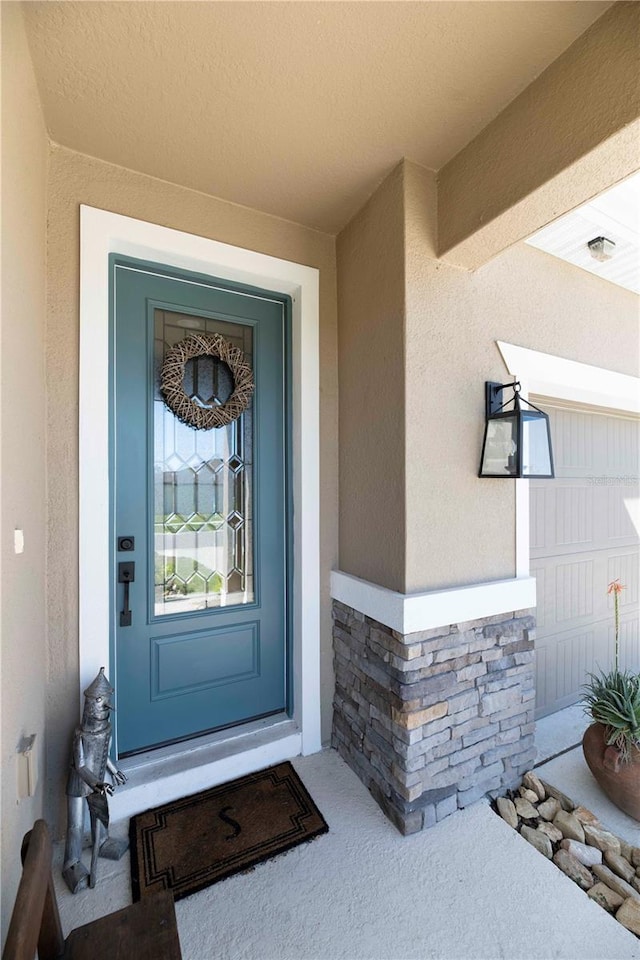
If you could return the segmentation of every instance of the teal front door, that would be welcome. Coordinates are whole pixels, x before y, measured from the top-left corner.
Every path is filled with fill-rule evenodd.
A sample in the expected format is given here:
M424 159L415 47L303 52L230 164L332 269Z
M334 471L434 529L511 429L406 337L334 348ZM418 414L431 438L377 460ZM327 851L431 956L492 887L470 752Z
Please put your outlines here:
M204 276L185 274L115 255L111 257L112 295L112 625L118 754L124 756L287 710L288 532L290 524L288 469L288 298L250 288L237 288ZM204 429L185 424L168 406L160 381L167 351L195 336L222 337L225 345L235 346L251 369L255 386L248 407L226 425ZM224 406L235 389L232 368L217 356L201 354L185 360L182 383L190 411Z

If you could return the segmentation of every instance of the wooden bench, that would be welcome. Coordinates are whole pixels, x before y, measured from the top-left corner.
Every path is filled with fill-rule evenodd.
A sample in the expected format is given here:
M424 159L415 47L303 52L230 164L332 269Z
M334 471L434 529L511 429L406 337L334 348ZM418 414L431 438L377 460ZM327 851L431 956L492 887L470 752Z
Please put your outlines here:
M173 898L171 891L163 891L114 913L73 930L65 942L63 935L54 890L52 872L52 844L46 823L39 819L23 841L22 853L23 871L1 960L33 960L37 949L39 960L129 960L181 960L181 956Z

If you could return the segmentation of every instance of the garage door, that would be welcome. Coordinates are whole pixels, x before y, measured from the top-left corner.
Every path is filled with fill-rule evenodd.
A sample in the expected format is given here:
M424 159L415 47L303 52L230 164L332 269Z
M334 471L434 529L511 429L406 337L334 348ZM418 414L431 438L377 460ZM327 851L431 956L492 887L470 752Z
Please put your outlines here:
M587 673L609 668L614 660L613 601L607 594L607 584L618 577L626 587L621 596L621 666L640 671L639 601L640 551L639 420L574 409L557 408L538 400L550 414L556 474L556 480L530 480L531 570L537 581L536 704L538 718L580 700Z

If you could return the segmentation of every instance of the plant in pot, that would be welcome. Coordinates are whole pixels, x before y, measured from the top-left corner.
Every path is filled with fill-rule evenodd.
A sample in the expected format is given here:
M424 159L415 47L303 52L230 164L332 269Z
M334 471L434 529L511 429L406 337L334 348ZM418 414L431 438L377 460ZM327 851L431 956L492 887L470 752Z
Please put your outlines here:
M619 669L619 594L625 587L616 580L609 584L608 593L614 595L615 647L614 668L607 673L590 674L590 681L586 685L583 700L586 712L594 721L584 734L583 749L586 761L596 781L613 803L636 820L640 820L640 675Z

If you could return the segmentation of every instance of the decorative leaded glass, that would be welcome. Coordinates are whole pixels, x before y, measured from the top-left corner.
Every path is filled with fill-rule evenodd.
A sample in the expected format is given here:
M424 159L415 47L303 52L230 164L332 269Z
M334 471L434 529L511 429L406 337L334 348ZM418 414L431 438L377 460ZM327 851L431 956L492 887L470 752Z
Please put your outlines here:
M251 326L156 309L154 316L154 462L155 616L160 616L249 603L254 601L252 492L253 486L253 411L251 406L236 420L225 427L197 431L181 422L164 404L160 390L160 372L166 350L193 333L220 334L240 348L252 364L253 331ZM217 358L201 356L186 362L184 388L190 398L204 406L224 403L233 391L233 377L228 366Z

